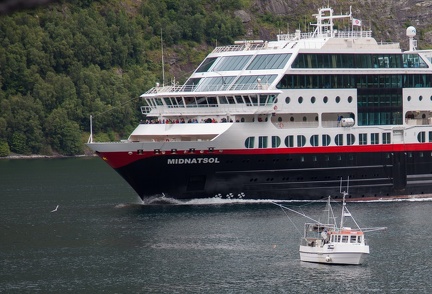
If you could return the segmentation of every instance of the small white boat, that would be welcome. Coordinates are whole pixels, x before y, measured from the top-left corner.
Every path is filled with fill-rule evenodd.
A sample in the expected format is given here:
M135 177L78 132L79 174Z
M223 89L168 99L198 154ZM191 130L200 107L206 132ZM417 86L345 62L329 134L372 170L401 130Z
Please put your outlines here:
M385 227L371 228L367 228L361 229L349 211L346 205L345 198L348 192L342 191L343 197L340 224L338 227L331 204L331 197L329 197L327 203L325 211L327 212L327 222L325 223L315 220L299 212L278 204L277 205L301 215L313 221L304 224L304 234L301 239L299 251L300 251L300 260L306 262L330 264L351 265L356 265L361 264L369 253L369 245L367 245L364 233L367 232L386 229ZM348 227L345 226L345 218L350 217L356 228Z

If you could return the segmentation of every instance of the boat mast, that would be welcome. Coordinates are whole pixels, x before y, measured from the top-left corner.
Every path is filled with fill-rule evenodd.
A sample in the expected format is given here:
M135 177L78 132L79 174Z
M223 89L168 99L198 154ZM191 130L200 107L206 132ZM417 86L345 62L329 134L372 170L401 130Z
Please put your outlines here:
M348 194L349 184L349 178L348 176L347 183L347 191L343 191L342 193L342 177L341 179L340 186L340 190L343 196L342 210L341 217L340 228L342 231L344 224L344 219L346 210L347 211L346 207L346 203L345 199L347 194Z
M165 74L164 71L164 56L163 45L162 28L161 29L161 53L162 57L161 55L162 69L162 86L164 87Z

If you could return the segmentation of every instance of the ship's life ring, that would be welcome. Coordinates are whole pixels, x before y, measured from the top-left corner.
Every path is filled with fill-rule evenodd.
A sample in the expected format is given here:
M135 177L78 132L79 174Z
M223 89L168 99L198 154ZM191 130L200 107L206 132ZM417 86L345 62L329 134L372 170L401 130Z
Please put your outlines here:
M284 126L285 125L281 122L279 123L278 124L279 128L283 128Z
M274 109L275 110L279 109L278 108L275 104Z

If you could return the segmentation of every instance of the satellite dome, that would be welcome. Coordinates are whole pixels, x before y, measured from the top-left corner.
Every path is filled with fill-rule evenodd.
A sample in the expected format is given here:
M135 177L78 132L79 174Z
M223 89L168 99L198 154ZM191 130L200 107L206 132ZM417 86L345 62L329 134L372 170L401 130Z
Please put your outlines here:
M411 26L409 26L406 30L406 34L408 37L412 37L416 36L416 31L415 27Z

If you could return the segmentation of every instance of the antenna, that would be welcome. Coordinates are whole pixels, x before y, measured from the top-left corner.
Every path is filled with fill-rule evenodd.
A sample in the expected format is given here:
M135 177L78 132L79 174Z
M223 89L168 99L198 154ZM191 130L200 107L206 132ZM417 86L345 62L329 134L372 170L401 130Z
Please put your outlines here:
M165 74L164 71L164 56L163 45L162 28L161 29L161 52L162 56L161 60L162 64L162 86L164 87Z

